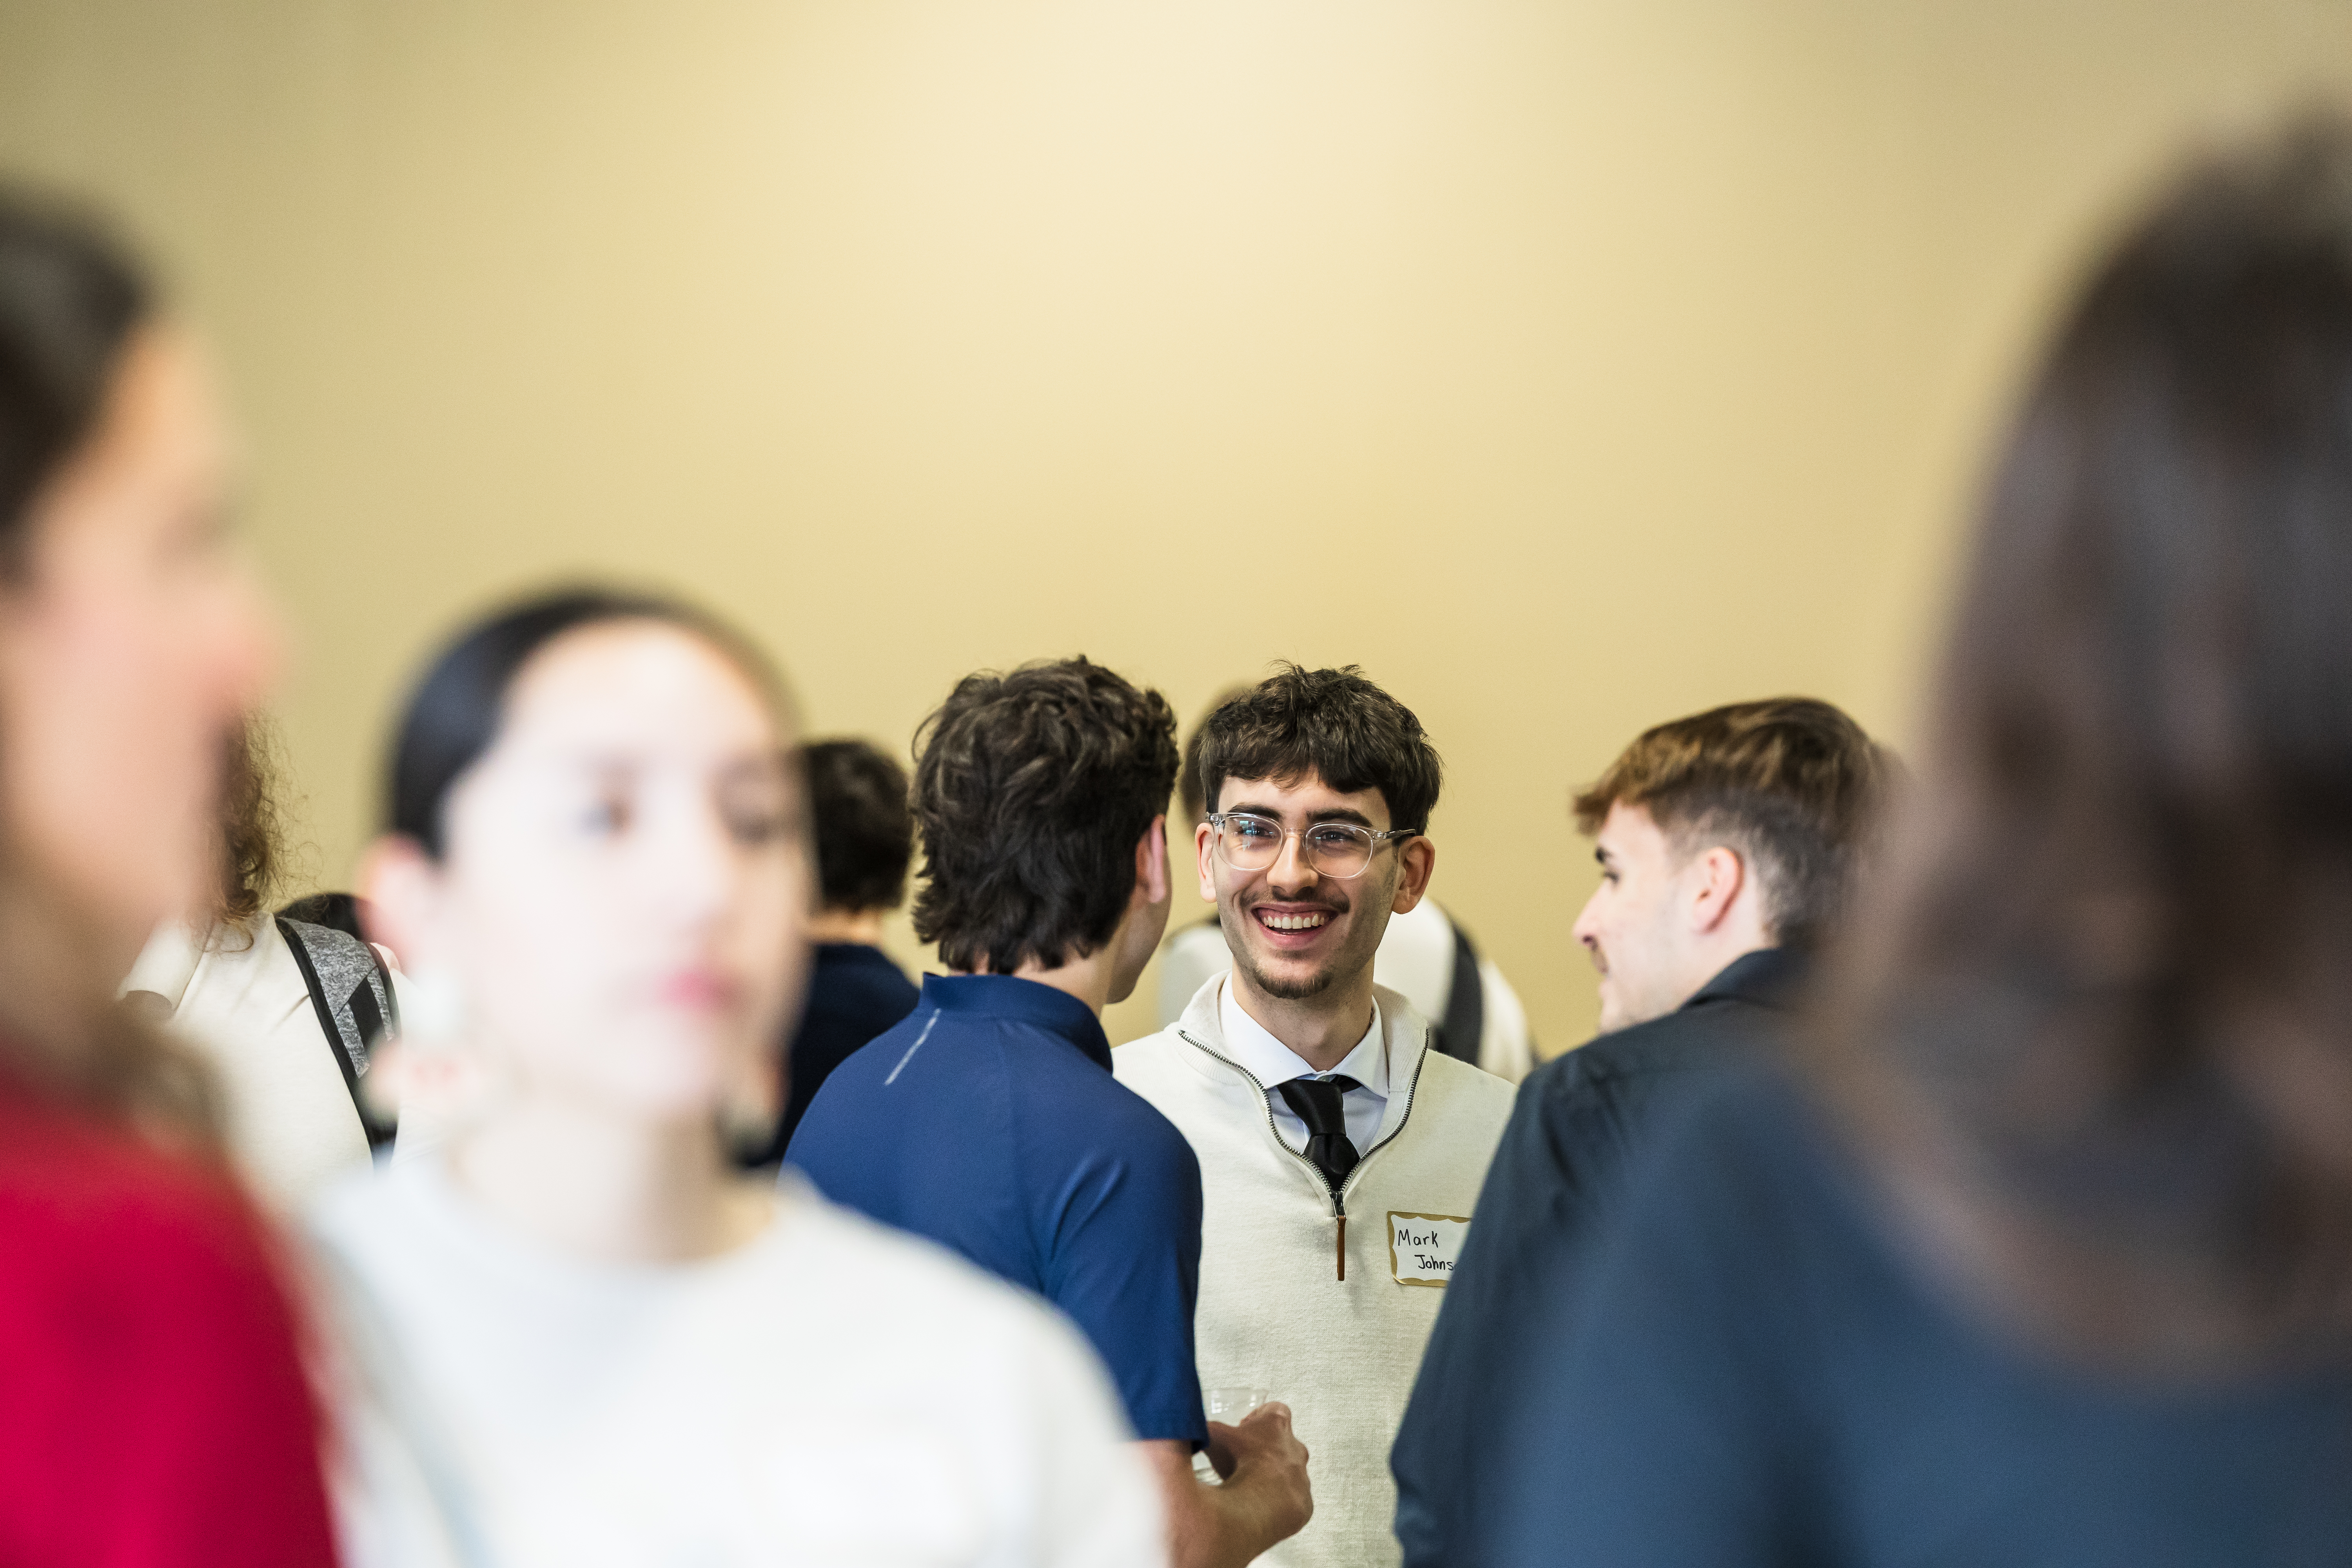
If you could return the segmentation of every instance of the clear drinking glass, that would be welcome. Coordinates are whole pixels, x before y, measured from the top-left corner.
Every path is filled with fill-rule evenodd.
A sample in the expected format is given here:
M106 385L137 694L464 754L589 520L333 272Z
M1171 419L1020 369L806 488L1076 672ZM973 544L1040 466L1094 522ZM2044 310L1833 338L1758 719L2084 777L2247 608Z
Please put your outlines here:
M1237 1425L1247 1414L1268 1401L1271 1396L1265 1389L1242 1387L1221 1387L1203 1390L1204 1405L1208 1420L1227 1425Z
M1250 1412L1269 1401L1271 1395L1265 1389L1243 1387L1222 1387L1203 1389L1203 1405L1208 1419L1224 1425L1236 1425ZM1196 1476L1206 1484L1214 1485L1223 1483L1206 1449L1195 1454L1193 1466Z

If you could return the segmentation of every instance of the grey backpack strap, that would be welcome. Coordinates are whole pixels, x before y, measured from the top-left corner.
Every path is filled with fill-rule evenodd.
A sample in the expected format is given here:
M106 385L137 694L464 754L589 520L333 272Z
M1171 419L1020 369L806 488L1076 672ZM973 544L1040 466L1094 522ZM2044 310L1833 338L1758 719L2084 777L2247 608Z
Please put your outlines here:
M343 1079L373 1147L390 1142L395 1130L370 1112L362 1092L361 1081L369 1069L371 1049L399 1030L397 1002L388 970L373 946L347 931L280 914L276 921L302 974L326 1041L332 1047Z
M1465 930L1448 916L1454 932L1454 960L1444 1015L1438 1026L1439 1050L1474 1066L1478 1062L1484 1030L1485 1010L1480 957Z

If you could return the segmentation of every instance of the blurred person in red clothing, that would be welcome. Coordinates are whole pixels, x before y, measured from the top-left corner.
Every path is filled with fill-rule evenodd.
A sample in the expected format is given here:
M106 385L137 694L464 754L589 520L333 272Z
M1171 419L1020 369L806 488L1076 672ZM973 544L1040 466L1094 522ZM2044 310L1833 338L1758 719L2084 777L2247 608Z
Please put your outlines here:
M115 985L158 921L198 903L215 873L215 827L226 740L275 664L274 636L255 587L224 536L230 447L205 367L121 257L77 221L0 191L0 1563L264 1566L332 1563L314 1411L272 1242L226 1170L205 1071L111 1002Z

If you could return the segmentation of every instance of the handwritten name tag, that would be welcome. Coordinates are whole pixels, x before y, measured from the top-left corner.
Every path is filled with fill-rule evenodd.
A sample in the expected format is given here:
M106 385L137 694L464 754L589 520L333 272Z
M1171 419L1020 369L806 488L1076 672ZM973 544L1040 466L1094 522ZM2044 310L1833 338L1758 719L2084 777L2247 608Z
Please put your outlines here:
M1387 1215L1393 1277L1398 1284L1443 1288L1450 1279L1471 1220L1467 1217L1390 1211Z

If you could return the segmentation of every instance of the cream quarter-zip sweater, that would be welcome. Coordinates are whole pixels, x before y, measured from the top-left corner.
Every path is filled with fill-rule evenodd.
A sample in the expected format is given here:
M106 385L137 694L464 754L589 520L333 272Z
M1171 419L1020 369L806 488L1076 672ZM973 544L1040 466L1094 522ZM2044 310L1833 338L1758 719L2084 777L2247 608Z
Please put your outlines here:
M1277 1135L1264 1089L1225 1052L1220 1019L1222 973L1202 985L1177 1025L1113 1052L1117 1079L1150 1101L1187 1137L1200 1161L1203 1191L1202 1248L1195 1322L1196 1362L1202 1387L1260 1387L1292 1408L1296 1433L1307 1448L1316 1512L1306 1529L1257 1560L1275 1568L1378 1568L1402 1561L1392 1528L1396 1495L1388 1460L1452 1262L1514 1101L1511 1084L1427 1047L1427 1024L1400 994L1375 988L1389 1066L1390 1095L1378 1136L1335 1194L1319 1171Z

